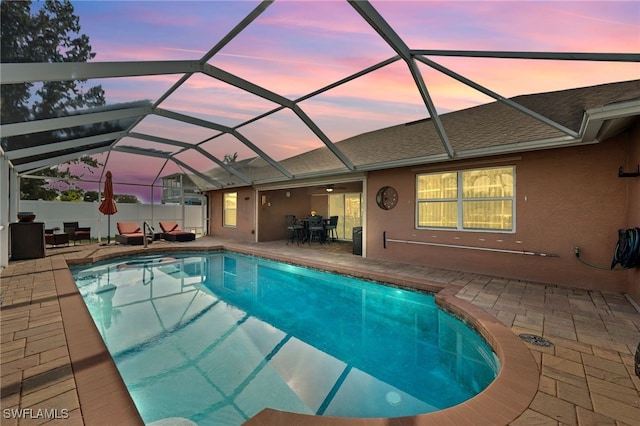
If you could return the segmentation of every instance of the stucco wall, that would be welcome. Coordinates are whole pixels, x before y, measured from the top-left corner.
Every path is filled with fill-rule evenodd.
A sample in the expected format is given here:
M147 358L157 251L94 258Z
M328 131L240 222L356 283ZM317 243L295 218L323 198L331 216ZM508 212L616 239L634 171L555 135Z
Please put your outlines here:
M258 220L258 226L259 232L258 241L268 241L281 240L287 238L288 234L285 217L290 214L294 215L299 219L307 217L312 210L324 217L329 217L329 204L328 195L323 184L303 187L279 189L275 190L259 191ZM362 191L362 183L358 181L337 184L338 188L332 194L336 194ZM266 197L265 204L262 204L262 195Z
M260 198L264 195L266 198L266 204L259 204L259 241L266 241L283 240L287 238L287 233L285 217L290 214L294 215L298 218L303 218L309 215L312 209L310 200L311 194L311 188L293 188L295 189L262 191L260 193ZM288 191L289 197L286 196Z
M238 189L222 191L214 191L209 193L209 234L215 236L232 239L237 241L246 242L256 241L255 209L256 203L255 190L252 188L238 188ZM226 192L237 192L237 227L227 227L223 226L223 194Z
M584 265L575 258L574 247L579 247L583 258L594 264L610 266L618 236L617 230L629 226L629 180L618 177L618 168L626 162L630 151L631 141L627 133L601 144L533 152L481 160L463 160L440 165L371 172L368 179L367 209L368 213L367 227L368 257L401 261L520 279L552 283L587 289L593 288L628 291L628 273L597 269ZM516 165L516 233L446 231L442 230L416 230L415 225L415 181L417 173L497 166L503 164ZM547 253L558 256L545 257L391 242L384 249L382 236L384 231L389 239ZM375 205L375 193L383 185L393 185L399 191L399 204L393 209L385 212Z
M635 169L640 162L640 125L636 125L634 129L602 143L569 148L546 150L481 159L454 161L438 165L429 165L368 172L364 226L368 257L428 265L436 267L584 288L627 292L640 303L640 268L622 272L609 270L618 238L618 230L640 226L640 178L619 178L618 171L621 165L628 171ZM416 229L415 182L417 173L494 167L513 164L516 168L516 229L514 233L452 231ZM325 215L326 201L322 188L305 187L257 192L251 188L238 189L238 227L222 227L222 191L210 192L210 234L241 241L268 241L286 238L285 215L291 213L303 218L313 209ZM475 247L545 253L546 257L394 242L388 241L384 248L383 231L389 239ZM399 204L390 211L381 210L375 203L376 192L384 185L394 186L399 192ZM578 246L583 259L605 269L593 268L578 261L573 251ZM267 197L262 205L262 195Z
M238 222L235 228L223 227L222 208L223 193L233 190L224 190L209 192L210 216L209 235L219 236L245 242L250 241L266 241L283 240L288 237L285 216L291 214L299 218L306 218L313 209L319 215L328 216L328 195L323 184L309 186L257 191L252 188L245 188L237 189L238 195ZM334 193L362 192L362 181L353 182L341 183Z
M627 178L629 198L628 219L627 228L640 227L640 176L633 178ZM629 155L625 167L627 171L637 170L640 163L640 123L637 123L630 133L630 142ZM628 272L628 287L627 292L640 306L640 267L636 267Z

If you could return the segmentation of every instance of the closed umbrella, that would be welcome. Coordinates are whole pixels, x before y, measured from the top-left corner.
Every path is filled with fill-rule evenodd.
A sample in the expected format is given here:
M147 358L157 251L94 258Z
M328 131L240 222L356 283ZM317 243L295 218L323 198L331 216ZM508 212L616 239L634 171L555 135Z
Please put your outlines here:
M110 216L114 214L118 211L116 204L113 198L114 195L113 192L112 175L110 171L107 171L103 190L104 198L99 207L99 211L104 214L108 216L108 240L107 244L110 244Z

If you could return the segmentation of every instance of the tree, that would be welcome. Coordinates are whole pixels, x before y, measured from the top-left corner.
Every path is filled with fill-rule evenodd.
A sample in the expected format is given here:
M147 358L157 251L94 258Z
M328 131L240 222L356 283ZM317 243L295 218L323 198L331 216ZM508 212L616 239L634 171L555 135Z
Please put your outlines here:
M32 1L1 1L0 6L0 55L2 63L67 62L85 62L95 57L96 53L92 51L88 36L80 33L79 17L74 14L74 8L68 0L60 1L48 0L34 8ZM0 85L0 111L3 124L29 121L68 115L80 109L105 105L104 91L101 86L86 87L86 79L49 82ZM2 139L3 149L7 150L8 143L14 148L25 148L56 141L55 131L42 134L22 135ZM36 179L22 179L21 193L32 199L48 199L55 190L46 188L48 181ZM69 166L65 168L53 168L35 173L39 175L67 179L80 177L69 172ZM74 162L85 165L90 169L100 165L95 159L83 158ZM68 140L70 135L79 130L65 129Z
M223 158L223 162L227 164L235 163L237 159L238 155L237 151L233 154L225 154Z
M51 201L56 199L58 195L58 190L54 188L49 188L46 180L35 178L30 178L26 179L20 179L20 185L21 199L32 200L36 200L41 199L47 201ZM38 174L45 176L55 176L59 174L57 170L47 169Z
M81 189L69 189L61 192L60 197L59 196L60 201L64 201L79 202L83 201L84 191Z
M129 194L114 194L114 200L118 203L127 203L140 204L140 202L137 198L137 196Z
M1 21L1 49L0 54L2 63L71 62L85 62L95 57L96 53L92 51L88 36L79 33L80 29L79 17L74 14L74 8L68 0L60 1L52 1L48 0L32 15L32 1L4 1L0 3ZM44 82L35 87L34 83L22 83L1 86L3 101L1 107L3 123L11 123L59 116L61 111L68 113L74 110L87 107L101 106L105 104L104 91L101 85L85 88L86 80L69 80L57 82Z

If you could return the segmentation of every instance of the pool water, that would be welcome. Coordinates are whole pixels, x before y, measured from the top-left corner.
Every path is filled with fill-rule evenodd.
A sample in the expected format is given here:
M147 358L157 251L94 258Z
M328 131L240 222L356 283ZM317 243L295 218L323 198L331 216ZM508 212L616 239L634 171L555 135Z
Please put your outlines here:
M185 418L201 425L239 425L266 407L307 414L347 417L394 417L427 413L459 404L484 390L497 375L500 362L484 340L458 319L435 306L433 296L282 263L226 252L178 253L125 258L72 268L75 281L145 423L168 418Z

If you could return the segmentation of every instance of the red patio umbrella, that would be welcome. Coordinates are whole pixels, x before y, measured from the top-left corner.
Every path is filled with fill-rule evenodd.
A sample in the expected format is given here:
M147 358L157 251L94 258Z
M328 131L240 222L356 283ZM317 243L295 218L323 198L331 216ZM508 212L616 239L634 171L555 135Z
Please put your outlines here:
M107 244L110 244L110 216L114 214L118 211L116 204L113 198L114 195L113 192L112 175L110 171L107 171L103 190L104 198L99 207L99 211L104 214L108 216L108 240Z

